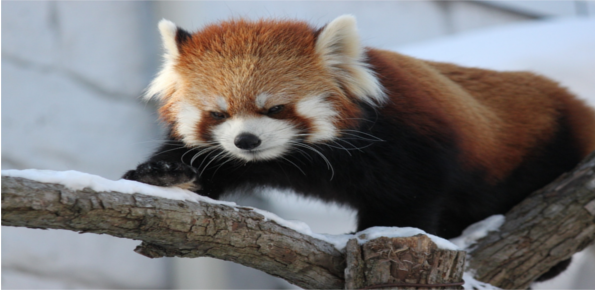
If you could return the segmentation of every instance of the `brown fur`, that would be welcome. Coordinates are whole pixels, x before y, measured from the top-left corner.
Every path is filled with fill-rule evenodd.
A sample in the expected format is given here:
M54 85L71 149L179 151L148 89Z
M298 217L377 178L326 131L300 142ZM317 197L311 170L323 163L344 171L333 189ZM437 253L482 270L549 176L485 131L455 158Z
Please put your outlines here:
M591 109L555 83L547 79L528 72L499 72L481 69L460 67L452 64L424 61L387 51L372 49L368 52L372 66L378 70L382 83L386 88L391 101L384 111L413 125L421 132L430 135L456 138L462 151L462 161L471 168L485 170L488 174L487 178L493 181L501 180L522 162L533 151L552 138L557 131L560 117L566 116L572 127L572 132L583 155L595 150L595 115ZM452 132L443 132L447 128L453 128Z

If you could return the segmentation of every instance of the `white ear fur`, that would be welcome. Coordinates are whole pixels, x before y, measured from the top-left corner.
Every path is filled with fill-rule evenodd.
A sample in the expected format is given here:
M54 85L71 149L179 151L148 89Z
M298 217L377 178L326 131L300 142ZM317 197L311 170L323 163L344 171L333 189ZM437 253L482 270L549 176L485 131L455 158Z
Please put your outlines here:
M170 54L173 57L178 57L179 53L176 41L177 26L172 22L163 18L159 23L158 26L166 53Z
M351 15L344 15L338 17L332 21L325 27L319 35L316 44L316 51L322 58L327 67L341 85L345 87L348 91L360 99L372 105L376 105L384 103L386 99L383 89L378 80L365 62L365 57L363 48L360 43L357 31L355 17Z
M165 51L164 56L164 63L162 68L155 79L154 79L146 90L144 95L144 99L148 100L154 97L156 97L160 99L172 93L175 89L178 76L174 69L174 66L179 56L179 52L176 40L176 36L178 28L174 23L163 18L158 25Z

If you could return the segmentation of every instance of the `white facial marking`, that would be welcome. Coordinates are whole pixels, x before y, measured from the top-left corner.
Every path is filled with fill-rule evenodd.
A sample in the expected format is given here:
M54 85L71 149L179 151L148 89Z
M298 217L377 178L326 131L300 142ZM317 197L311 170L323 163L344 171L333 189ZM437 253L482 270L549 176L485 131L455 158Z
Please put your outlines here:
M325 101L325 95L318 95L305 98L298 102L296 108L298 114L312 121L313 125L312 131L305 141L310 143L332 139L337 136L337 129L333 123L333 121L338 114L333 108L331 104Z
M180 101L178 105L178 112L176 116L177 131L182 137L184 143L190 146L201 146L208 145L198 136L197 127L201 119L202 112L194 106L184 101Z
M218 106L221 111L226 112L228 108L227 102L226 102L225 98L221 97L217 97L216 101Z
M265 107L266 103L270 96L269 94L264 93L257 95L255 102L256 102L256 106L260 109L262 109Z
M212 131L215 139L229 152L237 157L248 161L273 159L282 155L288 150L290 146L289 142L295 137L298 131L289 122L265 117L254 117L248 118L236 117L228 120L223 123L216 126ZM259 146L252 150L244 150L237 147L234 142L235 138L242 133L249 133L258 136L262 142Z

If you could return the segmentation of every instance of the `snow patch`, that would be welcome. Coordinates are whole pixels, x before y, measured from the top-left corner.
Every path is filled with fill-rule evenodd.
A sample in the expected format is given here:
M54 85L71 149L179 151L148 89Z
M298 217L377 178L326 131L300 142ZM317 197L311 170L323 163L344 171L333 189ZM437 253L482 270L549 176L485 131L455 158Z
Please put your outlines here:
M465 281L463 288L466 290L493 290L502 289L488 283L477 281L473 276L475 275L471 272L464 272L463 276L463 280Z
M315 237L316 233L312 232L311 228L304 222L296 220L287 220L280 217L273 213L260 209L256 208L252 208L252 210L264 216L265 220L269 220L274 221L279 225L295 230L297 232Z
M175 200L186 200L195 202L199 201L236 207L236 204L232 202L218 201L180 188L174 187L160 187L134 181L121 179L116 181L107 179L102 177L86 173L71 170L67 171L60 171L28 169L24 170L1 170L2 176L20 177L45 183L49 183L60 184L72 190L81 190L85 188L89 188L98 192L119 192L129 194L135 194L135 193Z
M449 240L461 249L467 251L469 251L474 244L480 239L488 235L489 232L498 231L499 229L505 221L505 217L502 215L493 215L483 220L475 223L467 227L460 236ZM468 271L463 273L463 279L465 283L463 286L465 290L494 290L499 288L488 283L475 280L473 271ZM466 270L468 268L467 264L470 256L467 256L467 262L465 266Z
M399 228L397 227L373 227L357 233L353 234L333 235L316 233L312 231L308 224L301 221L297 221L285 220L274 214L260 209L253 208L254 211L264 216L267 220L271 220L282 226L295 230L295 231L332 244L337 250L342 251L345 249L347 242L351 239L357 239L359 244L361 245L367 242L380 237L386 237L390 238L397 237L408 237L420 234L426 235L436 244L438 248L448 250L460 250L458 246L443 238L429 234L420 229L408 227Z
M461 236L449 240L454 244L457 245L460 249L467 250L480 239L486 236L490 232L499 230L500 226L504 223L505 219L504 215L493 215L483 220L478 222L477 222L467 227L463 232Z
M407 227L397 228L399 227L373 227L357 233L356 234L357 238L360 244L362 244L374 239L381 237L387 237L391 238L395 237L408 237L417 235L422 234L427 236L436 244L438 248L446 250L461 250L458 246L443 238L433 235L429 234L422 230L417 228Z
M357 239L360 245L380 237L396 238L401 237L409 237L421 234L428 236L437 246L438 248L446 250L460 250L460 248L446 239L433 235L427 233L421 229L409 227L374 227L352 234L338 235L318 234L314 233L312 236L332 244L341 251L343 251L347 243L351 239Z

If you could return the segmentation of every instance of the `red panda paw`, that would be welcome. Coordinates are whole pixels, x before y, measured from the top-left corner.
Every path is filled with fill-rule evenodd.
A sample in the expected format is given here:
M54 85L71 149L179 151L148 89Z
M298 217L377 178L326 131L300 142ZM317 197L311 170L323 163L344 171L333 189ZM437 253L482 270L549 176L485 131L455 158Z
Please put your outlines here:
M137 166L136 170L131 170L124 174L122 178L124 179L137 181L153 185L167 187L174 186L190 190L194 190L201 189L193 182L196 178L196 173L193 168L180 162L160 161L148 161Z

